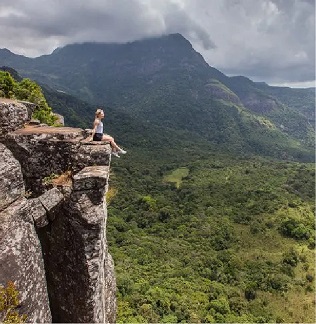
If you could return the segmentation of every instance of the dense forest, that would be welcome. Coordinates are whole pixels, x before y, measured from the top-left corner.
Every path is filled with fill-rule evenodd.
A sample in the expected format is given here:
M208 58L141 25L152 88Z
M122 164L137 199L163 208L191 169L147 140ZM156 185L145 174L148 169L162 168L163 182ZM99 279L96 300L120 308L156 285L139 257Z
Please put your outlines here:
M208 152L197 148L175 151L164 149L158 153L135 149L122 159L112 162L108 198L108 227L107 234L111 252L115 262L118 292L118 323L135 322L209 322L213 323L244 322L314 322L314 250L315 246L314 227L314 165L310 164L270 160L258 157L240 157Z

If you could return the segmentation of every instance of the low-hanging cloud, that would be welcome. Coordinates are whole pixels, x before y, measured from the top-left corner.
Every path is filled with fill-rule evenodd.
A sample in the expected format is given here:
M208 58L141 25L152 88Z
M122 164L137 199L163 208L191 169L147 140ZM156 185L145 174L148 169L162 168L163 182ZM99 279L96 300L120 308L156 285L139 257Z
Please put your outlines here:
M199 0L166 0L162 1L150 0L92 0L88 1L78 0L50 0L46 1L34 0L2 0L0 6L0 48L6 47L15 53L30 56L36 56L52 52L56 48L70 43L92 41L121 43L169 33L180 33L190 41L195 49L200 52L209 64L230 75L245 75L255 80L277 83L311 81L315 80L315 0L215 0L211 1Z

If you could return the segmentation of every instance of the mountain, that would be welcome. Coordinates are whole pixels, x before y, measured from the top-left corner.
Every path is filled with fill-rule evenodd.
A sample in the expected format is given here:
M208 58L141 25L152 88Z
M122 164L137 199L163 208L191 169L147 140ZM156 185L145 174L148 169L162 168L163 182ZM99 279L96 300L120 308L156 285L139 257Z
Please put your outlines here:
M315 117L315 88L303 89L294 89L283 87L272 87L262 83L256 83L244 77L231 77L229 83L230 87L241 99L245 107L259 115L264 116L270 120L280 129L289 134L293 134L302 141L311 146L314 144L313 140Z
M55 112L61 114L64 118L68 126L86 128L91 128L91 123L87 123L93 116L95 110L93 106L75 97L64 92L55 90L47 86L41 85L42 89L46 99L49 104Z
M21 74L39 80L48 102L55 112L63 113L67 124L90 126L97 106L105 107L105 130L127 149L128 155L111 161L108 197L107 237L110 251L113 256L117 281L117 322L128 323L175 323L179 322L224 323L296 323L315 322L314 302L315 292L315 239L314 235L315 177L314 163L296 163L297 160L312 160L313 151L303 135L312 125L313 91L272 87L241 76L230 78L208 65L179 34L127 44L77 44L58 49L50 55L34 59L24 58L5 52ZM302 133L297 133L293 117L302 118ZM90 58L99 65L92 72ZM276 161L270 156L296 160ZM248 156L258 152L269 157Z
M68 45L57 49L51 54L32 59L15 55L7 50L0 50L0 64L13 67L23 76L31 78L53 89L65 92L95 105L110 106L120 115L130 116L131 119L164 129L189 132L191 139L201 137L225 151L261 154L284 158L308 160L313 159L314 131L310 116L305 112L312 110L313 100L307 100L301 112L297 100L285 99L303 94L302 89L289 89L289 96L283 91L274 91L274 87L253 82L246 77L228 77L216 69L208 65L200 54L194 50L190 42L179 34L170 35L123 44L85 43ZM87 118L82 109L79 113L83 119Z

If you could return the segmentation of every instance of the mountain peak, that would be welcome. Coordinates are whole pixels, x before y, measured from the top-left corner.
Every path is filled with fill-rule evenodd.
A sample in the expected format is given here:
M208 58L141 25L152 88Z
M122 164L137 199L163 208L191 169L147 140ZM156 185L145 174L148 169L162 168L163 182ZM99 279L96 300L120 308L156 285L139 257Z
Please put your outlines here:
M9 53L13 54L9 49L5 48L1 48L0 51L4 52L5 53Z
M15 55L15 54L8 49L6 48L1 48L0 51L0 56L4 58L5 58Z
M193 48L191 44L184 36L179 33L174 33L172 34L166 34L158 36L152 37L147 37L137 41L131 42L128 44L133 44L133 43L137 44L142 43L150 43L155 44L155 43L163 45L174 45L186 47L191 49Z

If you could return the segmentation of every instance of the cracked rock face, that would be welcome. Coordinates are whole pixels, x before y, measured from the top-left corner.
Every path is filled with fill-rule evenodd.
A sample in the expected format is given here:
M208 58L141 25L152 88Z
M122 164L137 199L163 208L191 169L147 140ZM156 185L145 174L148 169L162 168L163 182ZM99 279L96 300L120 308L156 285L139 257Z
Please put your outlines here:
M35 212L34 208L24 196L24 189L22 175L19 163L13 157L11 153L4 145L0 144L0 199L1 203L0 214L0 284L5 286L9 280L14 282L20 294L20 300L21 304L19 310L20 314L27 314L27 322L51 322L51 314L49 306L44 266L42 255L41 245L34 227L32 213Z
M106 226L106 209L104 197L108 178L109 167L105 166L86 167L74 177L74 188L65 207L51 224L49 233L42 229L42 241L46 241L48 254L45 255L47 267L50 271L48 278L48 282L53 318L56 322L102 322L115 322L115 295L116 287L113 263L108 251L105 232Z
M43 183L44 178L49 176L54 173L59 174L69 170L75 173L90 165L109 165L111 149L109 144L101 145L92 145L88 143L81 142L83 138L81 129L77 129L57 127L29 127L22 130L18 130L7 135L6 138L6 146L10 149L14 156L21 164L27 191L31 190L34 197L43 194L46 189Z
M0 142L0 205L0 211L9 206L13 202L20 197L24 196L25 192L23 178L20 165L18 161L14 158L12 153L2 144Z

